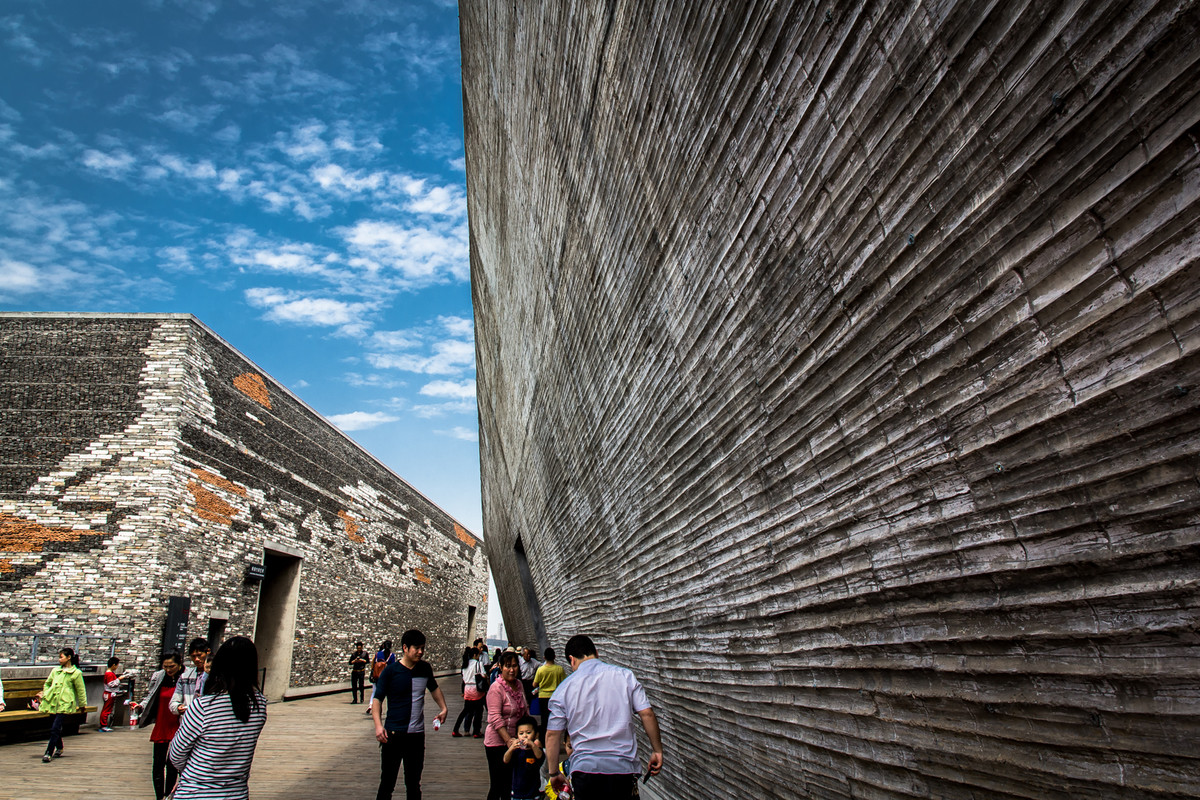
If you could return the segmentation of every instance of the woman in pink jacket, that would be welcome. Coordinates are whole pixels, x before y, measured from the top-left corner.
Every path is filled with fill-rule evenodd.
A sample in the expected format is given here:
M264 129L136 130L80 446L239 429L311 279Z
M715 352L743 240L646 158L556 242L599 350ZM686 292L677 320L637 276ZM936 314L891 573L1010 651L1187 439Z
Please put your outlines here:
M517 653L505 651L500 658L500 678L493 683L486 694L487 726L484 737L484 741L490 776L490 789L487 800L511 800L512 766L504 762L508 741L516 735L516 722L529 713L519 675L520 667Z

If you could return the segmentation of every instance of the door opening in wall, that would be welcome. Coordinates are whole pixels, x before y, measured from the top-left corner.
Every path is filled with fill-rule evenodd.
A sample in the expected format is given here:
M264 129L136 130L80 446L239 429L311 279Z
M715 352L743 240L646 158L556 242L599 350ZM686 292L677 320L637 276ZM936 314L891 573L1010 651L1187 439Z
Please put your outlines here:
M476 638L476 607L472 605L468 605L467 610L467 622L466 641L468 645L472 645Z
M302 560L298 556L264 550L265 575L261 584L255 632L255 639L260 658L259 668L265 670L262 691L269 700L280 700L289 685Z
M526 553L521 538L517 537L514 547L519 576L527 606L537 641L536 653L542 653L549 646L538 598L533 583L532 576Z
M211 651L214 655L220 644L224 641L227 619L210 618L208 624L207 639Z

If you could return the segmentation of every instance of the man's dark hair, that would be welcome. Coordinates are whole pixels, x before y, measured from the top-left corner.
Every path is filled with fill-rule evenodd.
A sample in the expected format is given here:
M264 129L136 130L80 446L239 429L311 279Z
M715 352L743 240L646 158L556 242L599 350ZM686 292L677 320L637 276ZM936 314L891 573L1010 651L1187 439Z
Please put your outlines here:
M550 661L554 661L556 654L554 648L548 647L544 652L545 660Z
M401 648L412 647L420 647L425 645L427 641L426 637L420 630L414 629L410 629L403 634L401 640Z
M361 648L364 646L364 642L359 641L355 643L355 647Z
M596 656L597 652L596 648L592 640L587 635L575 635L569 639L566 645L565 651L568 658L574 657L581 659L588 656Z
M189 642L188 651L189 656L195 653L208 651L210 650L210 646L207 640L198 636Z
M120 663L119 659L115 657L111 657L108 660L107 665L110 669Z
M514 730L519 730L520 727L527 725L533 727L536 735L539 724L538 720L528 714L518 719Z

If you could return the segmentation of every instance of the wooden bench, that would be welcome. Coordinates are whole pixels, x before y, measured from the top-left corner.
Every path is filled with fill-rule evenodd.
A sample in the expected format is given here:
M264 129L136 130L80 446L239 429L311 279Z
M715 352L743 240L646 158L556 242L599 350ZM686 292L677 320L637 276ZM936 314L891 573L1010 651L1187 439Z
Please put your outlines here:
M52 717L30 708L30 703L44 687L44 679L4 679L4 696L6 707L0 714L0 725L7 729L20 729L24 731L39 727L42 722L48 727ZM85 706L84 711L65 715L63 734L76 734L86 718L86 714L97 710L97 706Z

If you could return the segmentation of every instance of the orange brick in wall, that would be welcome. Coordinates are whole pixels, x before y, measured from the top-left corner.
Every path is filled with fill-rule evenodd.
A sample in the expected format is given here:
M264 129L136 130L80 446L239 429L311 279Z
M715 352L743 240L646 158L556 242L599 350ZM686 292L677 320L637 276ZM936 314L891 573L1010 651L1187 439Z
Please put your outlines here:
M223 525L231 525L234 517L239 511L196 481L189 481L188 488L192 494L196 505L196 514L203 519Z
M268 409L272 407L264 379L256 373L243 373L233 378L233 385L246 396Z
M243 497L247 495L247 490L243 487L218 475L199 468L193 468L193 473L202 481L211 485L225 490Z
M427 584L431 584L431 580L424 571L423 567L416 567L414 570L414 577L419 580ZM415 554L420 557L424 565L428 565L429 561L428 557L419 553Z
M359 543L365 542L365 538L357 533L359 526L357 521L346 511L340 510L337 515L343 520L347 537L352 541Z
M4 514L0 514L0 552L40 552L46 543L73 541L95 532L89 529L80 529L53 528ZM6 570L0 567L0 571L12 571L11 562L7 562L10 567Z

